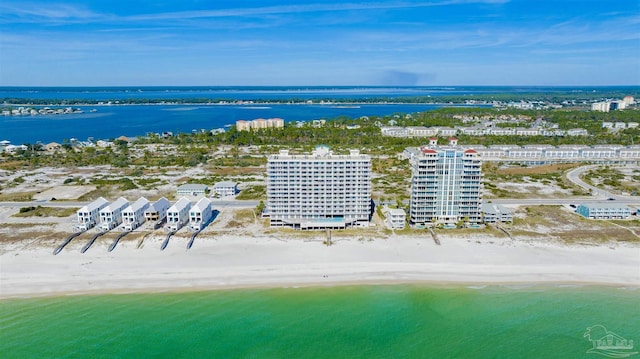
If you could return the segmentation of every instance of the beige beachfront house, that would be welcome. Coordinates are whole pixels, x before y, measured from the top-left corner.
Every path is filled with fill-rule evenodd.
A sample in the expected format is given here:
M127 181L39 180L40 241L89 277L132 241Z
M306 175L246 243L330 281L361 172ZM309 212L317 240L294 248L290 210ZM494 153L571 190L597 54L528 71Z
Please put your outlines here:
M166 218L167 211L171 206L170 202L166 198L162 197L155 202L149 205L144 213L145 221L150 224L159 226L162 221Z

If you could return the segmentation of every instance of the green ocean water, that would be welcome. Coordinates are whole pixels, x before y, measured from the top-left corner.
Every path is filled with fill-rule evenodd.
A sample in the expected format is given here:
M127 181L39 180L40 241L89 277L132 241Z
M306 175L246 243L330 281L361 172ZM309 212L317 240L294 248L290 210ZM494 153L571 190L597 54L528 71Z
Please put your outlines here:
M471 287L431 287L416 285L386 285L298 288L225 290L204 292L65 296L61 297L0 300L0 357L5 358L598 358L603 356L585 353L593 346L583 335L587 327L598 324L636 342L636 350L640 345L640 292L637 288L505 286Z

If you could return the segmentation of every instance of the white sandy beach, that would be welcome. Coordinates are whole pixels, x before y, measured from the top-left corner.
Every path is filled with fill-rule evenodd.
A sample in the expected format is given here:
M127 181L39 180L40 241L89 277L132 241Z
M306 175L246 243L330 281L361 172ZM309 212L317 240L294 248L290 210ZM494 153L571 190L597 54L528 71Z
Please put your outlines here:
M584 284L640 286L640 247L633 245L570 246L537 242L531 243L486 237L441 237L442 245L438 246L428 237L393 237L389 239L365 240L334 238L335 244L329 247L323 245L321 239L306 241L301 239L283 240L270 237L247 237L197 238L192 249L187 251L185 238L173 238L165 251L160 250L162 236L147 238L139 250L133 242L123 242L112 252L107 252L107 243L97 242L86 254L79 253L84 241L71 242L59 255L52 255L53 247L13 248L6 244L0 257L0 298L83 293L100 293L143 292L250 287L279 287L368 283L496 284L501 283L545 284Z

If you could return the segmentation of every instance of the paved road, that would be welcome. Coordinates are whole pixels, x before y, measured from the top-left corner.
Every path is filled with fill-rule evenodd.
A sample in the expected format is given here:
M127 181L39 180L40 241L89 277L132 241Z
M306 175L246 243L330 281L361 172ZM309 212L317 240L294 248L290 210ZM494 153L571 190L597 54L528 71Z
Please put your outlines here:
M618 199L622 199L623 197L610 192L605 190L591 185L583 181L580 177L582 174L592 169L599 167L599 165L589 165L587 166L583 166L573 169L567 173L567 179L575 184L592 193L594 197L599 197L603 199L613 198Z

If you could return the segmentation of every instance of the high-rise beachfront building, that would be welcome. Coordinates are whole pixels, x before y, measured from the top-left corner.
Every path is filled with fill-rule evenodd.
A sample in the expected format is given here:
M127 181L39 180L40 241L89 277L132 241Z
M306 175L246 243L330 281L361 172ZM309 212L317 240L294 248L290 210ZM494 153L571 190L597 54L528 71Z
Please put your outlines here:
M481 222L481 162L477 152L471 149L463 149L457 146L457 139L451 138L448 146L438 146L433 139L428 146L409 150L412 154L410 161L412 168L411 190L409 219L411 224L419 226L428 226L437 223L454 224L462 220L471 223Z
M350 226L368 226L371 213L371 159L369 155L360 154L358 150L351 150L348 155L335 155L325 146L319 146L310 154L293 155L287 149L268 157L267 170L267 202L264 213L270 217L270 226L288 226L298 229L341 229Z

